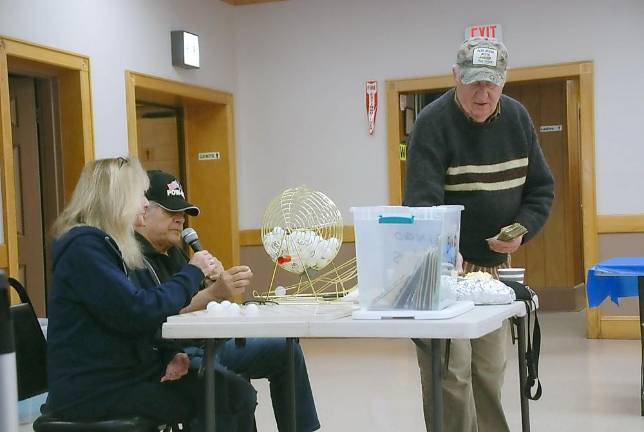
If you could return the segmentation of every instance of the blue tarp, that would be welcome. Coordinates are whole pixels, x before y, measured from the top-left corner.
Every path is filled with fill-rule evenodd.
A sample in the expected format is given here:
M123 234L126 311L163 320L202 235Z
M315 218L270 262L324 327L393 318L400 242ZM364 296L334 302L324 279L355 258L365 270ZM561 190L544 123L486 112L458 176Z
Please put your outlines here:
M598 307L608 296L617 305L619 298L624 297L638 296L638 276L644 276L644 257L616 257L601 262L593 266L588 272L587 287L588 302L590 307Z

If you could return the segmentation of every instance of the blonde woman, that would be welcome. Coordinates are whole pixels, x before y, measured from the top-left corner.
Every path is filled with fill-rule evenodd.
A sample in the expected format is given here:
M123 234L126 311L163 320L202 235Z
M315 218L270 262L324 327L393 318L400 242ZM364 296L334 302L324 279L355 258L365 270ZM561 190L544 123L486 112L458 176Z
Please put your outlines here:
M154 336L167 316L176 314L187 305L198 290L205 276L216 270L219 263L206 251L196 253L187 265L171 280L158 286L141 280L141 273L134 270L144 268L144 261L134 236L134 225L142 222L142 217L148 204L144 194L148 186L148 177L136 160L115 158L94 161L86 164L69 204L56 221L53 230L54 235L53 258L54 283L49 297L48 360L49 389L48 412L64 419L79 421L131 415L139 415L161 423L186 422L201 413L203 386L188 368L188 359L186 354L161 348Z

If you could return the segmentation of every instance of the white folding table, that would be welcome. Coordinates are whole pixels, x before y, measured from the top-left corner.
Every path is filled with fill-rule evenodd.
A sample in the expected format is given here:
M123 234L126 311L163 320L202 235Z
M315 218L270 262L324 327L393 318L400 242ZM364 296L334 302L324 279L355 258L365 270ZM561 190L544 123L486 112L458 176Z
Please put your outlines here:
M286 309L282 320L274 316L263 318L261 313L254 317L231 317L224 319L211 319L205 311L170 317L161 330L163 337L173 339L206 339L205 365L211 365L217 347L224 340L231 338L265 338L278 337L287 339L291 395L291 430L295 431L294 377L292 352L294 341L298 338L419 338L431 339L434 412L442 412L442 371L440 341L452 339L476 339L500 328L506 319L513 318L517 326L522 424L522 432L530 432L528 402L523 390L526 379L525 341L526 335L525 321L526 307L522 301L506 305L479 306L457 317L441 320L391 319L373 320L355 320L350 317L330 318L324 311L325 305L311 305L307 314L289 315ZM206 366L206 419L209 432L215 432L214 410L215 394L214 369ZM438 415L431 420L434 432L442 432L442 416ZM281 305L272 308L286 308L291 306Z

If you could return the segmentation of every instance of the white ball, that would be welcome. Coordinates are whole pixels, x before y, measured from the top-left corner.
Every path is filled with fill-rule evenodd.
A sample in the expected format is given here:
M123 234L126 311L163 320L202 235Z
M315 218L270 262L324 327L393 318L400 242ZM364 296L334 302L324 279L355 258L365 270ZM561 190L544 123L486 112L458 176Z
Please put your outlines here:
M247 315L255 315L259 313L259 309L257 305L252 303L247 305L246 305L242 311Z
M339 247L339 241L337 238L333 237L331 238L330 238L328 242L330 250L332 250L334 253Z
M278 296L282 296L286 295L286 288L282 286L277 286L275 289L275 295Z
M231 302L227 300L225 300L221 302L221 306L225 309L229 308L231 306Z
M232 303L229 308L229 311L231 315L240 315L240 306L236 303Z
M207 313L211 314L215 314L221 311L222 307L219 303L215 301L212 301L207 304Z

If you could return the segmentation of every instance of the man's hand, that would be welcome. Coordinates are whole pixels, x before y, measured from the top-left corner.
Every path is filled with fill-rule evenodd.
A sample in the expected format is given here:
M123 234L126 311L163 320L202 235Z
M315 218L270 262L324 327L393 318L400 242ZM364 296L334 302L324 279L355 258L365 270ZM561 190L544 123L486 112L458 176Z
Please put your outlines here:
M456 269L455 269L458 275L463 275L464 273L464 260L462 254L459 252L457 256L456 265Z
M229 298L235 295L243 294L246 288L250 284L250 280L254 275L248 266L235 266L221 273L219 277L215 280L208 278L205 279L206 283L205 289L198 292L192 299L189 305L180 310L181 314L205 309L210 301L221 301Z
M219 273L223 267L220 261L213 256L206 250L195 252L188 263L197 267L201 270L205 277L210 277L211 275L215 275Z
M211 293L215 299L223 299L245 293L246 287L250 285L250 280L254 275L248 266L234 266L222 272L218 278L213 283L208 285L206 289L211 291Z
M512 240L508 241L503 241L493 238L487 240L490 250L499 253L511 254L518 250L522 243L523 236L519 236Z
M207 275L206 285L207 284L209 283L208 279L212 281L216 281L217 279L221 277L221 276L224 271L224 269L223 265L217 258L213 257L213 259L215 262L214 267L215 267L213 271L212 270L210 274Z
M188 373L190 361L188 355L184 353L177 353L167 366L166 369L165 375L161 378L161 382L178 380L184 376Z

